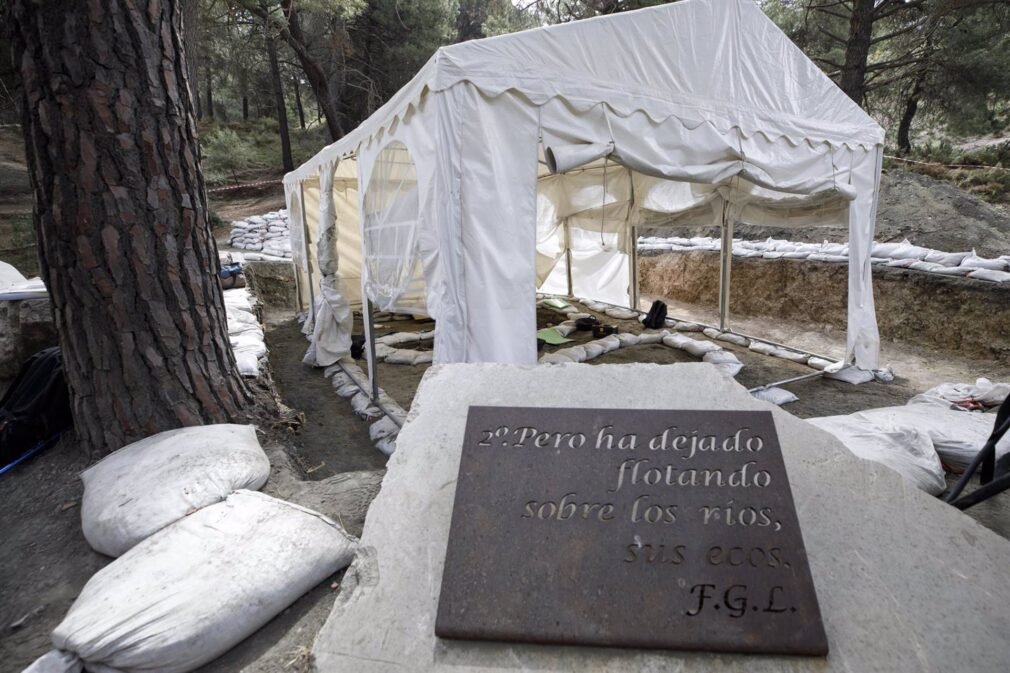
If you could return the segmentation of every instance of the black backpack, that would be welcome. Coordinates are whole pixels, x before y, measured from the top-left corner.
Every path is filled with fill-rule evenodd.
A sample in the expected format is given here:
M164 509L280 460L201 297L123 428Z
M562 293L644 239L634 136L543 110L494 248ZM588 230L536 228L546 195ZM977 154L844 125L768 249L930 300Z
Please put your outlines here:
M63 374L62 355L59 347L52 347L38 352L29 358L0 402L0 466L4 466L16 460L29 451L58 437L60 433L72 427L72 418L68 391Z
M665 326L667 315L667 306L663 301L656 300L652 304L648 313L642 322L645 328L652 329L658 329Z

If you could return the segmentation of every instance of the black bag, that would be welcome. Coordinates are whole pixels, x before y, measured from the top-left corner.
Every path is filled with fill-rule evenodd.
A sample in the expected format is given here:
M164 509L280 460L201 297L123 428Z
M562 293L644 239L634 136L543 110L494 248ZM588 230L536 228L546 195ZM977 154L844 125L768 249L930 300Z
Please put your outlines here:
M596 339L602 338L617 333L618 329L614 326L610 325L598 324L592 327L593 337Z
M68 391L63 374L62 355L59 347L53 347L38 352L29 358L0 402L0 466L7 465L42 443L54 439L62 432L72 427L72 418Z
M667 315L667 305L659 299L653 302L643 322L644 327L651 329L658 329L665 326Z
M576 319L575 323L577 331L589 331L599 324L599 320L596 318L591 316Z

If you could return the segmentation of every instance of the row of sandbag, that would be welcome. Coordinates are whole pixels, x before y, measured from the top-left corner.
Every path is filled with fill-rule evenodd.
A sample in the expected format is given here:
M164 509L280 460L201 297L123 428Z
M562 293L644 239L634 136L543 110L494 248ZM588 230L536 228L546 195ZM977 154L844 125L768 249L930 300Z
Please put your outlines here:
M255 377L259 375L261 362L267 353L264 331L254 311L254 300L248 288L237 288L223 291L225 305L227 313L227 320L230 344L233 350L239 371L242 376Z
M899 243L874 242L871 249L871 264L902 268L944 275L962 276L995 282L1010 282L1010 254L988 259L977 255L974 250L969 252L948 252L917 246L906 239ZM763 241L733 239L733 256L744 257L762 257L766 259L804 259L827 262L848 262L849 245L841 243L801 243L769 238ZM639 251L717 251L721 249L721 239L710 237L641 237L638 246Z
M585 362L623 347L644 344L663 344L671 348L682 350L713 365L730 376L735 377L743 367L736 355L709 341L692 339L688 335L661 330L636 334L625 332L610 335L581 344L570 346L544 355L538 360L542 364L561 364ZM564 337L576 330L575 321L566 321L555 327Z
M884 368L874 371L863 370L852 366L840 366L838 362L781 346L772 344L730 332L725 332L696 323L667 317L665 321L666 326L677 332L701 332L711 339L722 341L746 348L754 352L806 365L818 371L824 371L824 377L853 384L867 383L871 381L888 382L893 381L894 375L890 368ZM612 318L626 320L635 319L644 320L644 314L638 311L584 298L576 300L588 309ZM574 306L568 305L560 307L553 304L558 299L544 295L538 295L538 304L566 316L569 323L582 317L590 317L589 313L579 312ZM775 402L779 404L797 400L794 395L789 394L789 398L780 398Z
M373 401L364 391L369 390L368 377L352 359L344 358L324 370L324 374L330 381L337 395L348 399L355 413L364 420L371 422L369 429L370 438L377 448L387 456L395 452L395 441L399 430L406 418L407 412L383 390L379 388L377 401Z
M402 348L402 346L416 345L433 341L434 337L434 330L427 330L418 332L398 332L385 335L375 339L375 355L377 361L383 361L390 364L406 364L410 365L427 364L433 362L433 350L421 351L410 348Z
M944 468L954 473L961 473L969 466L993 430L995 414L966 409L962 401L971 398L979 402L978 407L998 405L1005 399L1010 386L1006 384L993 384L986 379L980 379L974 384L943 384L911 399L906 405L873 409L852 414L809 419L810 423L833 434L855 455L887 465L921 489L935 495L941 493L946 487ZM1010 450L1010 437L1006 437L997 446L998 457Z
M82 671L187 673L216 658L267 623L308 590L351 562L357 543L334 522L311 510L256 492L268 479L271 467L252 426L222 424L187 428L161 433L119 449L83 473L82 525L87 542L100 552L117 558L90 579L52 635L54 649L32 664L25 673L78 673Z

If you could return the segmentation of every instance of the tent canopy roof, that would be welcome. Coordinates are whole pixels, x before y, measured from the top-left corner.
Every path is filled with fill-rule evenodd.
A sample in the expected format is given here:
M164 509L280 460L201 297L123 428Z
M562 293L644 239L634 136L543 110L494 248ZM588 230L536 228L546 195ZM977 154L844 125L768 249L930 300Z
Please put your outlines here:
M490 97L516 90L538 105L558 97L578 111L604 103L612 113L625 116L642 111L656 122L674 116L690 127L708 123L723 131L736 127L746 138L759 133L771 139L786 138L793 144L808 143L870 147L883 142L883 129L847 96L774 25L753 0L684 0L676 3L447 46L439 49L408 84L355 130L323 150L286 178L295 182L318 172L320 165L354 154L359 146L402 117L428 93L441 91L466 80Z

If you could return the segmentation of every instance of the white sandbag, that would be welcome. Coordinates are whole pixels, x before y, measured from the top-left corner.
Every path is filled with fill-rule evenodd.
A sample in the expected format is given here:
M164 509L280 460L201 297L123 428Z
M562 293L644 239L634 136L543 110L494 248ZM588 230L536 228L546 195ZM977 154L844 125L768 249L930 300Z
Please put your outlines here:
M684 321L678 321L671 319L667 319L667 324L672 326L677 332L700 332L703 330L703 326L692 322Z
M241 376L246 377L255 377L259 375L259 357L253 352L244 352L236 351L234 354L237 368Z
M395 452L396 446L395 437L387 437L377 441L375 445L378 450L387 456L391 456Z
M270 464L257 439L255 428L250 425L219 424L184 428L163 432L125 446L84 471L81 476L84 486L81 508L82 530L92 549L115 558L159 530L192 512L220 501L238 489L260 489L269 477Z
M848 257L844 255L840 255L821 253L813 253L806 258L811 261L816 261L834 263L841 263L848 262Z
M602 345L598 339L594 341L588 342L583 346L586 353L586 361L590 360L600 356L605 352L605 348L603 344Z
M688 343L683 346L683 350L695 357L702 358L705 354L722 349L719 346L709 341L690 339L691 343Z
M774 349L770 354L775 357L802 364L806 364L810 358L809 354L801 353L790 349L778 347Z
M826 241L820 246L820 254L835 256L847 257L848 253L848 245L843 243L833 243Z
M702 332L710 338L745 347L749 344L750 340L746 337L728 332L722 332L714 328L707 328Z
M615 335L619 340L622 348L623 347L638 345L640 342L640 336L632 333L622 332Z
M971 252L947 252L932 250L925 256L924 261L934 263L940 264L944 266L958 266L966 258L972 254Z
M916 428L908 426L897 426L849 415L808 419L808 422L834 435L857 457L882 464L890 468L922 490L936 496L946 489L943 467L928 434Z
M903 245L907 246L911 243L906 239L900 243L889 243L873 242L871 249L871 256L879 258L891 258L893 253L900 247Z
M966 267L956 266L938 266L931 271L931 273L950 276L967 276L975 270Z
M748 347L751 351L766 355L771 355L777 348L776 346L764 342L756 341L751 341Z
M923 247L913 245L907 239L892 250L888 257L897 260L903 259L922 260L932 251Z
M967 256L962 261L960 266L975 269L986 269L1000 271L1005 271L1007 268L1007 262L1000 258L989 259L977 256L974 252Z
M371 398L359 390L359 392L350 398L352 410L361 418L365 420L377 419L384 414L379 407L375 405Z
M879 408L861 412L857 415L877 423L906 428L915 428L928 434L942 463L955 472L964 472L991 434L995 420L995 415L941 407L934 404L913 403L902 406ZM997 445L997 456L1003 456L1010 448L1010 434Z
M909 403L936 403L947 408L956 402L973 401L991 407L1001 405L1010 393L1010 383L994 383L985 377L976 379L975 384L961 383L942 383L913 398Z
M405 364L412 365L414 364L417 351L406 349L392 349L385 357L385 362L392 364Z
M799 398L794 394L784 389L776 387L765 387L752 392L751 395L757 399L771 403L780 406L797 401Z
M742 369L743 365L734 353L724 350L718 350L705 353L702 357L703 361L714 365L721 371L727 374L731 377L735 377Z
M538 362L541 364L570 364L575 362L572 358L564 354L560 352L549 353L540 357Z
M910 268L920 260L913 258L900 258L896 259L890 259L887 263L886 261L886 266L890 267L899 268Z
M1010 281L1010 273L1004 271L981 268L971 271L968 275L968 277L988 281L1001 283Z
M608 316L616 319L629 320L637 319L639 315L638 312L627 308L613 307L609 307L603 312Z
M619 349L622 345L617 335L612 334L595 341L603 347L603 352L606 353Z
M393 437L397 435L400 428L389 416L385 416L369 426L369 433L370 439L374 442L389 437Z
M826 371L824 375L825 378L842 381L852 384L863 384L874 380L874 376L872 371L861 369L854 366L846 366L836 372L832 372Z
M782 256L783 259L807 259L811 253L805 250L796 250L794 251L784 252Z
M678 334L669 334L663 337L662 342L665 345L671 348L683 350L686 346L694 341L693 339L682 334Z
M949 268L939 263L924 261L916 261L908 267L913 270L931 273L935 273L939 271L946 272Z
M554 329L560 334L564 337L568 337L571 334L577 330L577 328L574 321L566 321L554 327Z
M556 351L556 352L561 354L568 358L573 362L584 362L587 358L586 348L580 345L576 345Z
M644 345L662 343L663 338L669 334L668 332L664 331L658 332L646 332L639 334L639 344Z
M809 367L819 370L823 370L835 364L836 362L815 356L811 356L806 363Z
M10 287L26 282L27 279L14 267L10 264L0 261L0 291L8 289Z
M65 673L80 671L83 663L94 673L187 673L214 659L253 633L310 589L351 562L356 544L336 523L315 512L255 492L239 491L220 503L204 508L155 534L91 577L51 637L56 650L36 661L25 673Z

